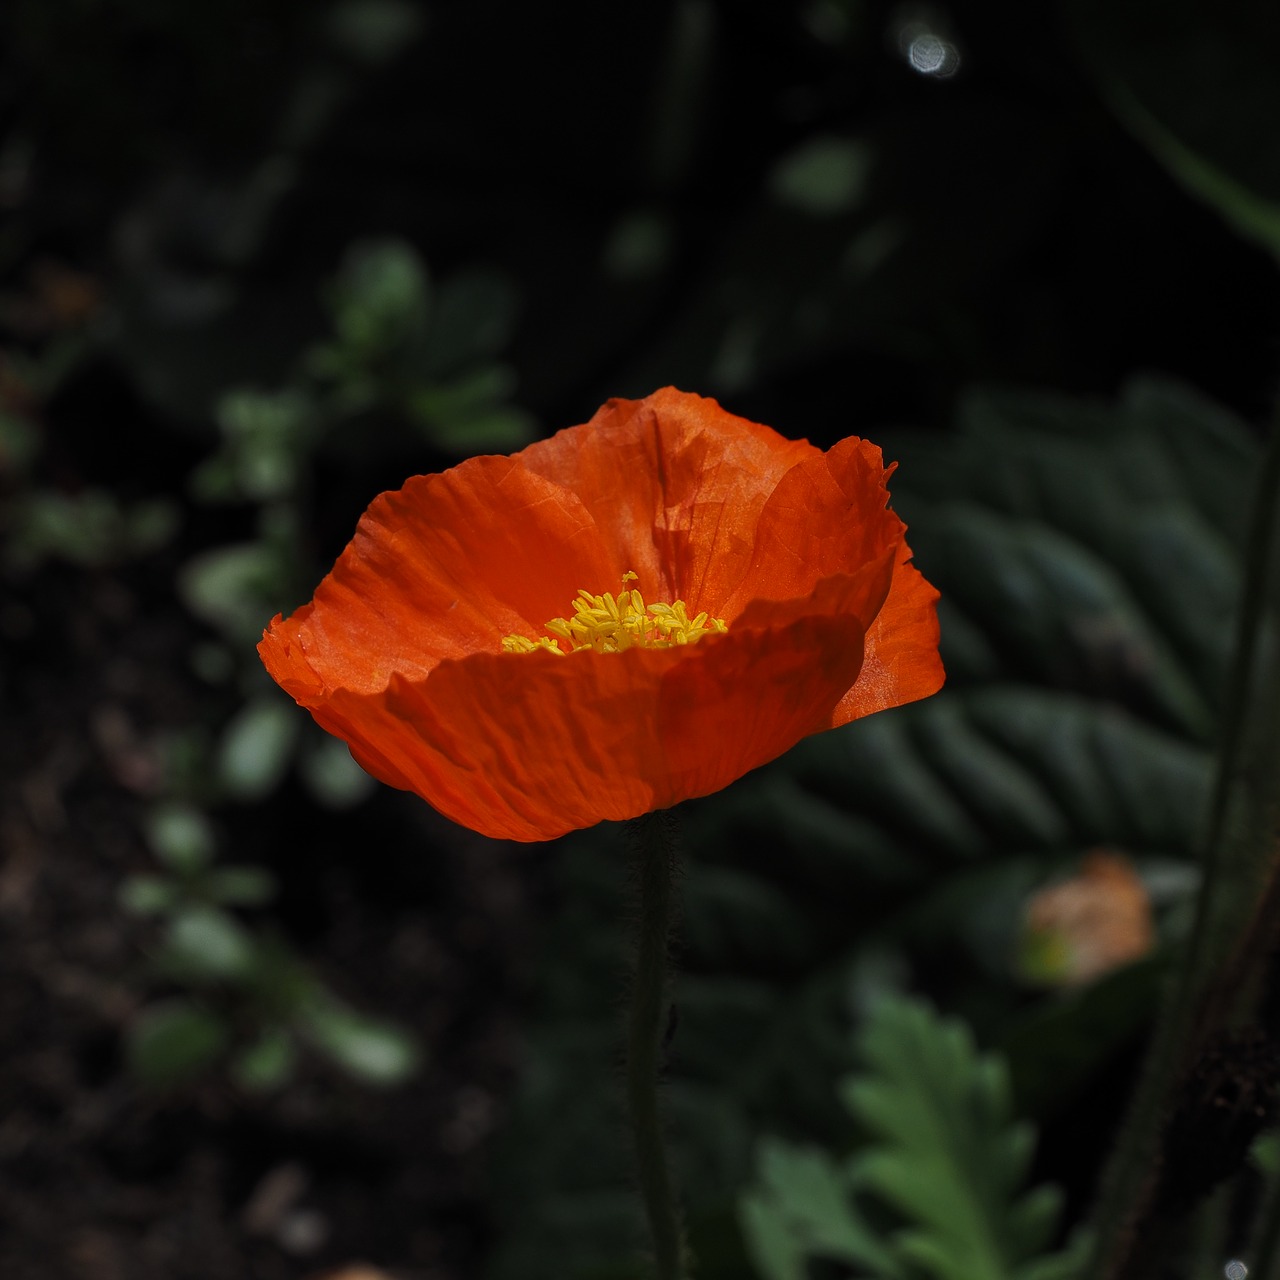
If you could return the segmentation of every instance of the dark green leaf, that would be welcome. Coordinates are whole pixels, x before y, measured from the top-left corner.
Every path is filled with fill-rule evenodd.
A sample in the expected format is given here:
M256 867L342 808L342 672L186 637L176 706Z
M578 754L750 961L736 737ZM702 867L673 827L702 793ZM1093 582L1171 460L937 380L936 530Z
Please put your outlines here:
M390 1087L402 1083L418 1068L420 1055L412 1039L399 1029L362 1016L331 999L316 995L298 1014L298 1029L323 1053L349 1074L365 1083L381 1087Z
M376 781L355 762L345 742L329 735L316 733L310 737L299 759L299 773L313 796L321 804L332 809L345 809L355 806L368 797L376 787Z
M895 1277L904 1274L890 1251L866 1223L851 1198L852 1183L846 1171L828 1154L815 1148L795 1147L772 1138L761 1141L757 1157L757 1181L753 1189L742 1197L739 1215L752 1259L764 1280L806 1280L808 1258L823 1257L869 1267L877 1277Z
M263 868L244 866L229 866L215 870L208 879L205 890L212 901L229 906L261 906L270 901L276 891L275 878Z
M130 1067L142 1082L152 1088L174 1088L186 1084L214 1065L223 1053L228 1040L228 1029L221 1018L200 1006L184 1000L175 999L148 1007L129 1031L126 1048Z
M198 617L235 639L256 641L283 592L284 572L277 552L263 541L221 547L195 557L185 565L179 576L179 590L186 605Z
M893 1238L896 1251L940 1280L1012 1280L1020 1265L1044 1253L1054 1233L1060 1200L1050 1188L1022 1191L1033 1147L1031 1131L1013 1119L1007 1074L1002 1060L978 1053L964 1025L939 1018L921 1003L887 998L872 1014L858 1038L865 1066L842 1087L846 1104L872 1135L870 1146L858 1154L854 1167L857 1187L895 1209L904 1224Z
M178 887L170 881L154 876L130 876L121 885L119 900L124 909L136 915L158 915L169 911L179 899Z
M232 1064L232 1074L241 1087L251 1092L265 1092L278 1088L287 1083L293 1073L296 1059L296 1045L289 1032L282 1029L272 1029L263 1033L260 1038L237 1054Z
M430 281L425 267L416 251L405 242L390 239L359 242L348 251L328 294L335 327L348 358L359 363L378 360L422 341L430 309Z
M174 871L190 876L207 867L215 854L216 840L207 815L194 807L175 802L169 802L156 807L147 815L145 826L148 842L154 855Z
M187 906L173 914L169 922L163 949L158 959L160 968L180 979L195 984L222 982L234 983L247 979L255 965L258 954L253 938L232 916L214 906Z
M268 696L244 706L225 727L217 752L216 766L218 778L228 794L239 800L258 800L270 794L280 783L291 762L301 723L294 706L282 698Z

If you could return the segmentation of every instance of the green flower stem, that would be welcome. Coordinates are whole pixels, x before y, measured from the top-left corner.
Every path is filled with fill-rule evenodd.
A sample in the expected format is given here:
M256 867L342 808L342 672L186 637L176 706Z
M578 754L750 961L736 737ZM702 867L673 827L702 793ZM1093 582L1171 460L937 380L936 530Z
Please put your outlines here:
M676 863L673 816L659 811L634 820L628 825L632 848L634 892L638 895L635 913L635 958L627 1036L626 1079L627 1102L635 1150L638 1180L652 1236L658 1280L681 1280L685 1275L685 1250L681 1225L672 1190L659 1111L658 1086L668 1012L668 949L675 915Z

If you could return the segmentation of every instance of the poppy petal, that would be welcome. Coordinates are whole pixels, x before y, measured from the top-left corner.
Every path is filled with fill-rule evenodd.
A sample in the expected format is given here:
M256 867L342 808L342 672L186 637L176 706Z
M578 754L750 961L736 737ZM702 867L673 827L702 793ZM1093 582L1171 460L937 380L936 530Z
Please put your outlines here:
M897 562L888 596L867 633L864 661L857 681L840 702L832 721L832 728L861 717L930 696L943 686L945 674L938 649L940 632L936 609L939 594L910 562L911 553L904 538L899 544Z
M273 622L260 649L270 672L297 696L285 678L326 689L382 690L393 673L421 679L442 659L463 657L478 650L499 650L504 634L540 635L544 624L585 583L621 579L601 550L601 537L590 513L572 491L526 469L514 458L478 457L439 475L413 477L401 490L379 496L361 519L354 538L309 604L284 623ZM309 666L314 678L308 682L301 662Z
M905 526L887 507L886 471L878 447L852 437L790 469L777 484L760 512L752 557L734 593L723 605L725 618L732 621L755 600L803 601L823 578L835 574L850 574L893 553ZM880 597L867 600L859 611L865 625L869 626L889 587L885 578Z
M799 462L822 455L808 442L787 440L772 429L725 412L716 401L667 388L639 401L612 399L584 426L563 431L517 454L527 468L554 479L581 497L601 533L603 546L615 566L638 573L642 590L653 599L683 599L720 617L721 603L741 577L753 553L758 515L781 478Z
M815 601L816 612L772 628L743 629L682 649L575 655L482 653L440 663L423 681L394 676L380 695L339 691L311 709L321 725L347 740L357 761L383 782L417 792L449 817L487 835L527 841L542 840L607 819L628 818L720 789L830 721L833 707L858 674L862 635L856 617L822 597L850 587L834 580Z

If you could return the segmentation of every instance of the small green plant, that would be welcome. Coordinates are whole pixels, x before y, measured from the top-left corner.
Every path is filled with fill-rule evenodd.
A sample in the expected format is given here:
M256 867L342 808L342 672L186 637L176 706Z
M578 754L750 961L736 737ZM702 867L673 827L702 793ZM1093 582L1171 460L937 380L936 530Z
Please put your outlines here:
M54 560L86 568L98 568L142 557L168 544L179 530L179 506L167 497L126 501L102 487L91 485L60 486L48 483L39 475L43 442L39 413L42 407L76 368L85 348L84 341L77 335L63 337L37 356L0 346L0 535L0 569L28 575Z
M246 924L236 911L269 903L275 883L261 868L220 865L206 808L210 803L264 803L293 768L319 802L338 809L361 802L373 785L340 742L309 728L269 684L253 651L266 617L312 575L305 532L314 470L321 456L342 455L355 434L367 443L372 422L388 441L408 429L427 447L455 454L519 445L533 436L532 422L509 401L513 377L497 356L509 338L515 298L502 276L482 271L464 272L435 286L417 251L403 242L386 240L356 243L323 293L332 332L300 356L294 376L278 389L237 388L223 395L215 409L220 445L191 475L191 495L202 504L247 506L254 528L249 538L211 547L188 560L179 574L179 591L188 608L211 632L192 652L193 667L210 683L229 687L238 708L220 723L213 741L192 733L175 745L177 779L147 828L159 872L131 877L121 889L125 908L157 919L162 936L149 968L175 992L147 1008L129 1036L128 1057L140 1079L165 1088L224 1067L247 1089L270 1089L288 1081L300 1048L308 1046L356 1077L374 1084L394 1084L414 1070L418 1051L404 1034L351 1010L326 990L282 941Z
M276 893L274 879L262 868L217 863L215 836L207 816L195 808L168 802L151 813L146 832L159 871L128 878L121 887L121 903L131 913L156 918L161 938L150 960L151 974L176 992L149 1005L130 1030L126 1056L136 1076L149 1087L180 1087L211 1070L226 1068L243 1088L254 1091L278 1088L290 1080L300 1050L308 1047L365 1084L389 1086L402 1082L416 1069L420 1054L412 1040L399 1029L359 1014L338 1000L282 941L243 922L235 909L266 905Z
M876 1280L1074 1280L1081 1275L1082 1242L1078 1237L1066 1251L1050 1252L1061 1208L1055 1187L1024 1188L1035 1137L1031 1127L1014 1119L1007 1068L999 1056L978 1053L966 1025L940 1017L922 1002L887 996L873 1010L858 1041L864 1067L841 1085L840 1098L868 1138L847 1158L771 1137L759 1145L756 1183L739 1200L739 1219L757 1272L768 1280L805 1280L810 1259L821 1257L847 1263Z
M254 652L265 620L313 579L308 508L315 468L322 457L345 457L356 439L364 448L373 436L392 445L407 433L421 446L452 455L517 447L534 437L533 420L510 401L514 377L497 356L509 339L515 312L515 294L502 275L477 268L435 284L416 249L400 240L380 240L355 243L322 293L330 323L330 334L302 354L288 384L278 389L238 388L225 393L215 409L220 445L191 476L192 496L203 504L248 505L254 524L253 536L207 549L188 560L178 578L184 604L214 633L192 655L197 670L211 682L236 684L240 709L223 725L214 763L220 790L230 798L253 802L269 797L293 766L320 804L342 808L367 796L372 781L353 763L343 744L318 733L306 733L288 703L271 687Z

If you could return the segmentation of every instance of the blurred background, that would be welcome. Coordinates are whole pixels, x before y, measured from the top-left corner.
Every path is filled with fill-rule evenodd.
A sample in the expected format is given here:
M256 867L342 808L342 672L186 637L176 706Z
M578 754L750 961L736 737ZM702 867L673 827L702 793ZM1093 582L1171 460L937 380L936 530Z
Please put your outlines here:
M949 1274L965 1229L986 1233L996 1280L1063 1249L1087 1212L1152 1018L1164 956L1186 931L1230 656L1252 484L1276 393L1280 201L1278 22L1255 3L959 0L660 0L618 5L427 0L10 0L0 17L0 1073L0 1272L9 1280L576 1280L633 1280L642 1241L615 1102L625 850L603 827L544 846L502 845L454 827L416 799L377 787L266 678L253 649L267 620L306 601L376 493L479 452L503 452L588 417L603 400L675 384L822 447L855 433L884 444L919 567L942 591L944 693L813 740L719 796L683 806L688 869L667 1103L690 1231L706 1278ZM896 1157L934 1205L980 1187L979 1203L933 1222L885 1171ZM926 1178L890 1116L939 1111ZM937 1248L894 1254L911 1224ZM882 1163L853 1179L845 1158L862 1152Z

